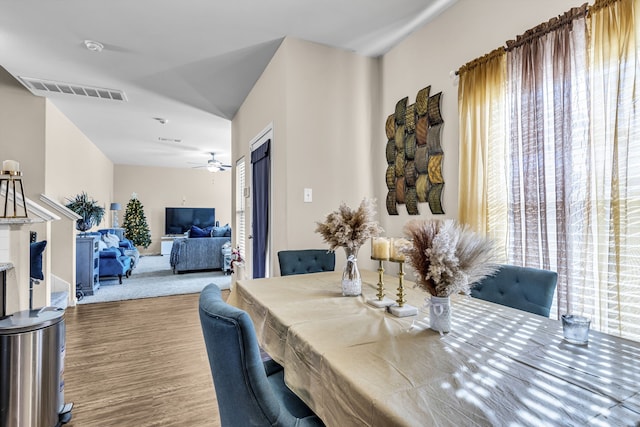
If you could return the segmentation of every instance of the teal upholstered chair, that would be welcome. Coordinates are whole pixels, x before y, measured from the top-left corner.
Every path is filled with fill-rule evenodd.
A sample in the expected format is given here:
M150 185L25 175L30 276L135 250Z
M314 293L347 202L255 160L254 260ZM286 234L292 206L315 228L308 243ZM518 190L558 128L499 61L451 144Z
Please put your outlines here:
M510 265L502 265L495 275L487 277L475 285L471 291L471 296L492 302L548 317L549 315L557 282L557 273L553 271Z
M227 304L222 300L219 288L212 283L201 291L199 302L199 314L211 371L216 393L222 427L270 426L293 427L323 426L322 422L284 383L284 372L281 366L272 360L262 362L253 324L247 313Z
M285 250L278 252L278 256L281 276L329 271L334 271L335 267L335 253L322 249L307 249L303 250Z

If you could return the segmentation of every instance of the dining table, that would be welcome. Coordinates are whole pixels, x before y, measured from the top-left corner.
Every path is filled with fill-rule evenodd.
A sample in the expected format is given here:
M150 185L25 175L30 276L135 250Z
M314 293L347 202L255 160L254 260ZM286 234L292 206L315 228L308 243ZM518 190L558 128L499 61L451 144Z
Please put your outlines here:
M376 295L379 277L376 271L362 270L362 295L355 297L341 296L341 272L327 272L258 279L236 280L226 302L247 312L252 319L260 347L285 369L285 383L330 427L362 426L640 426L640 343L591 330L587 346L565 342L560 321L464 295L452 295L451 300L451 332L443 334L430 329L427 305L428 294L409 280L402 281L407 304L418 308L418 315L397 318L387 310L366 303ZM382 278L387 298L397 299L399 280L390 264Z

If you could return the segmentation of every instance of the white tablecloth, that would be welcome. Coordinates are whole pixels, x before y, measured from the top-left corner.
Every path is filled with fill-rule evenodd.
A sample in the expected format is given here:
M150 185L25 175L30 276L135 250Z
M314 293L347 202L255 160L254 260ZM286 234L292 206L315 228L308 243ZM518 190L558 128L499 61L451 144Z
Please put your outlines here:
M563 342L560 322L525 312L463 296L452 297L452 332L443 336L429 329L426 312L407 318L397 318L384 310L366 304L365 299L374 296L378 273L363 271L363 297L341 297L339 272L323 273L238 281L229 298L230 303L248 312L253 320L260 344L274 359L285 367L285 382L330 426L372 426L571 425L635 425L640 419L640 347L638 343L591 331L589 346L576 346ZM407 283L408 304L423 306L426 294ZM395 299L396 277L385 276L387 295Z

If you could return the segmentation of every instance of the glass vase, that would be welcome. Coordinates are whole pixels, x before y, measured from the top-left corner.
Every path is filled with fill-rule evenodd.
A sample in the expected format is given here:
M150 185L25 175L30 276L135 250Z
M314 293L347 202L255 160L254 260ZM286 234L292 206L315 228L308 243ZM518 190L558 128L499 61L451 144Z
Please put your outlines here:
M347 259L346 265L342 277L342 281L341 283L343 296L357 296L361 295L362 289L362 285L361 276L357 264L357 258L358 248L352 248L344 247Z
M429 305L429 314L430 328L441 333L441 334L450 332L451 328L451 306L450 297L443 297L431 296L427 302Z

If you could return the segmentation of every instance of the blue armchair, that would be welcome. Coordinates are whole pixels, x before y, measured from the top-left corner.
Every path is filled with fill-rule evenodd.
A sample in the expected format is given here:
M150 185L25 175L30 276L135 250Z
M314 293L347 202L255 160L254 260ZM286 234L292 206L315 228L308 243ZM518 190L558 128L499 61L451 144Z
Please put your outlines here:
M253 324L247 313L227 304L222 300L220 289L214 284L210 284L201 291L199 302L199 314L219 409L221 426L228 427L262 426L299 427L324 426L320 420L284 383L282 367L273 361L262 362Z
M281 276L312 273L326 271L334 271L335 267L335 252L329 252L325 249L306 249L302 250L284 250L278 252L278 257Z
M477 298L548 317L552 303L558 277L557 272L513 265L502 265L495 275L484 278L471 289L471 296Z
M99 253L99 278L108 277L118 277L119 281L119 284L122 284L122 276L129 277L132 269L132 258L124 254L124 249L120 248L111 247L101 250Z
M98 231L101 236L112 234L118 236L119 242L119 247L124 250L124 254L132 258L131 267L132 271L135 268L139 260L139 252L131 240L127 239L124 235L124 229L118 228L108 228L106 229L99 229Z

